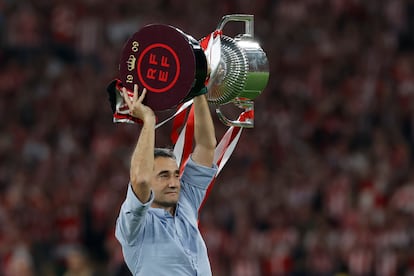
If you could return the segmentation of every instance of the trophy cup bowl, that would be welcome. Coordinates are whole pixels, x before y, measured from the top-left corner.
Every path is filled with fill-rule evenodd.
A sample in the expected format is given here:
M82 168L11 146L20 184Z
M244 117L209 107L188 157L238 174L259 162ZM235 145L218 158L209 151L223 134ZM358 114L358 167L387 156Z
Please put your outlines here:
M245 121L233 121L228 119L221 111L220 107L228 103L233 103L238 107L250 111L254 111L254 105L253 101L265 88L268 82L269 76L269 69L267 56L258 43L254 40L253 21L253 15L236 14L224 16L216 29L221 33L225 25L231 21L238 21L245 22L245 33L237 36L234 39L223 34L220 39L220 48L221 50L219 62L215 71L211 76L207 85L208 89L207 97L209 102L216 105L216 112L223 123L230 126L253 127L253 123L252 119Z

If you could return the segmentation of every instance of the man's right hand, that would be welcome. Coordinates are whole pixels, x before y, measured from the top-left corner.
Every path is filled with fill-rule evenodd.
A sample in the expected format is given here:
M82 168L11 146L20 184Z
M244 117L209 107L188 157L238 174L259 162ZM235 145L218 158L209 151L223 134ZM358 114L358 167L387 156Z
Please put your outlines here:
M125 87L122 88L123 96L124 99L129 108L130 111L130 115L136 118L140 119L144 122L155 119L155 115L153 110L149 107L145 105L142 103L144 99L147 92L146 88L144 88L142 93L139 97L138 94L138 86L136 83L134 86L134 94L132 100L129 97Z

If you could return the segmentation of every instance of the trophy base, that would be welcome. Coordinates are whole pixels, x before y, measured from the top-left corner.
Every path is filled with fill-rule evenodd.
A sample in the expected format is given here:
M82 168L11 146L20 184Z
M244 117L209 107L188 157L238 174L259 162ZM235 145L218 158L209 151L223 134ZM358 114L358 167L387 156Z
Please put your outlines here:
M138 84L141 93L143 88L147 88L147 94L143 103L156 111L170 109L175 107L180 103L187 99L191 98L191 93L195 93L202 89L207 75L207 63L205 55L199 44L194 38L171 26L159 24L152 24L144 27L137 32L128 40L123 49L119 65L120 79L122 83L128 90L133 91L134 84Z

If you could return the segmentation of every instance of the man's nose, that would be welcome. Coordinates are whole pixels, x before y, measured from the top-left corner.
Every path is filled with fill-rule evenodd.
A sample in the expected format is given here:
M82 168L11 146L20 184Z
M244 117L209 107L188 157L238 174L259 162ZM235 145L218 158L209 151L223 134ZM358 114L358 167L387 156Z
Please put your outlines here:
M168 183L168 187L173 188L174 188L178 187L179 183L179 180L175 178L171 178L169 182Z

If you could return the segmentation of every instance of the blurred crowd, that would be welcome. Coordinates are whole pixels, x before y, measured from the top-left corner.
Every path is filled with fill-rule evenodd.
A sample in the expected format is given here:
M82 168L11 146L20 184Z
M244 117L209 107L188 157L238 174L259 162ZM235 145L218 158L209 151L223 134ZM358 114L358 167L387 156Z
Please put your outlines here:
M57 275L130 275L124 264L120 247L114 237L114 226L120 205L125 197L129 174L129 159L139 132L139 125L113 123L105 86L118 75L118 62L123 44L138 29L148 23L170 24L199 39L213 31L223 15L235 13L254 14L255 37L268 55L270 68L270 79L267 87L255 101L255 128L244 130L236 149L218 178L200 214L200 226L206 241L215 276L298 275L414 275L414 153L414 0L201 0L193 1L171 0L113 1L95 0L52 1L48 0L0 0L0 275L10 276ZM157 130L157 146L169 145L170 127L166 125ZM227 129L214 115L218 139ZM230 34L240 32L238 24L224 30Z

